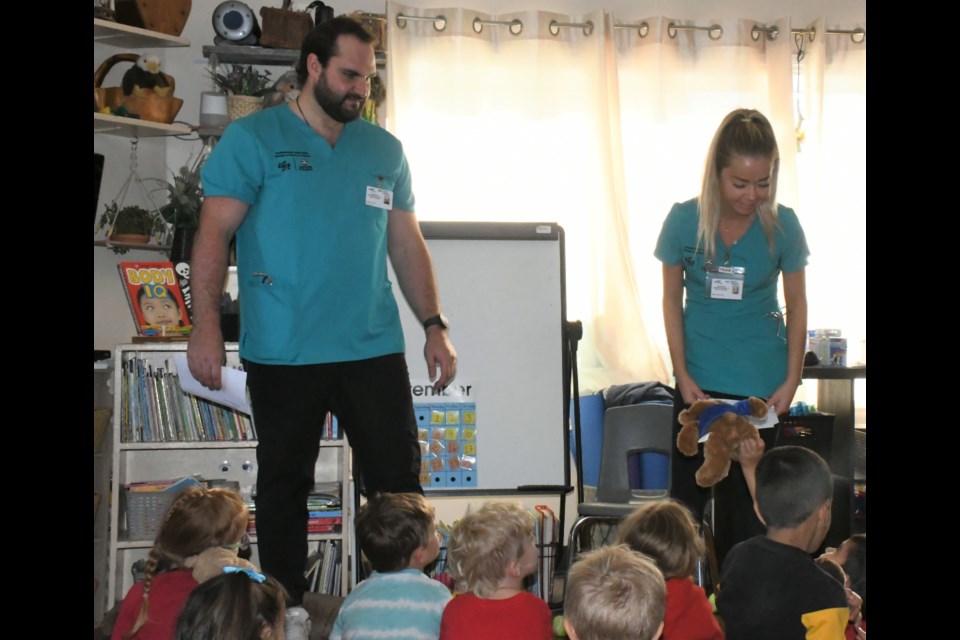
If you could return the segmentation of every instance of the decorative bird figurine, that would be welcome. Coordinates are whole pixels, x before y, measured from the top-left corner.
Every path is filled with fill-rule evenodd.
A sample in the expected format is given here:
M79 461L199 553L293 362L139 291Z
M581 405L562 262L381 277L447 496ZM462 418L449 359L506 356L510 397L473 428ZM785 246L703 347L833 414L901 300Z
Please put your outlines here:
M158 94L163 95L165 89L169 87L169 82L161 70L161 64L160 57L155 54L145 54L138 57L135 64L124 73L121 84L124 96L130 96L138 89L155 89Z
M264 96L264 108L266 108L294 101L300 93L300 84L296 70L289 70L280 77L273 86L271 91Z

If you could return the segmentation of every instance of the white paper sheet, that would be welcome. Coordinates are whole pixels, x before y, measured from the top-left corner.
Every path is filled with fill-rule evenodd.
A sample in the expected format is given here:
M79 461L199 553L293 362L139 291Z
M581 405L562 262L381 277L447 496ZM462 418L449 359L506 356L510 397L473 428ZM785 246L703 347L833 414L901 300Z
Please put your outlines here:
M758 429L764 429L774 427L779 421L775 411L769 410L766 417L762 420L747 416L748 420ZM720 401L731 405L739 402L738 400L726 399L718 399ZM709 436L709 432L697 441L701 443L706 441Z
M218 390L212 390L204 386L190 373L187 361L186 354L174 354L174 362L182 389L186 392L232 408L251 416L251 408L247 400L246 389L246 372L237 369L221 367L221 380L222 388Z

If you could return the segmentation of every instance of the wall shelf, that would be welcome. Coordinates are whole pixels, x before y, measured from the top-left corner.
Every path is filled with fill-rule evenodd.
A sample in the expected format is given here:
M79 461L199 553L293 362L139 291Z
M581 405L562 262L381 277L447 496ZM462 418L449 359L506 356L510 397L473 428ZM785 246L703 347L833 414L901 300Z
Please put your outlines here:
M259 65L294 65L299 59L300 51L296 49L283 49L252 46L230 45L203 45L202 50L203 56L216 63L237 63Z
M101 19L94 18L94 42L109 45L120 48L150 48L173 47L188 47L191 43L187 39Z
M112 242L105 240L96 240L93 242L94 246L113 248L119 248L148 251L154 251L167 253L173 248L169 245L150 245Z
M98 133L128 137L150 137L176 135L188 135L192 133L192 129L189 125L179 124L167 124L132 118L94 112L94 134Z
M300 49L286 49L236 45L204 45L202 49L203 57L208 58L213 66L222 63L233 63L259 65L294 66L300 59ZM386 52L376 52L376 63L379 68L385 66L386 60Z

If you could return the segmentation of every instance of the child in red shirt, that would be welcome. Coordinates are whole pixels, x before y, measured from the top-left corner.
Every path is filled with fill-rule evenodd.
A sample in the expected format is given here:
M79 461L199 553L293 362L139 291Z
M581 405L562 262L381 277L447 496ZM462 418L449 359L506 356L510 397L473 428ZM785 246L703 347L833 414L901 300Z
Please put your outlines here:
M662 640L722 640L724 636L703 589L693 582L692 577L699 559L704 553L703 543L689 510L679 502L670 499L645 503L620 524L618 542L650 557L661 571L666 581L666 605Z

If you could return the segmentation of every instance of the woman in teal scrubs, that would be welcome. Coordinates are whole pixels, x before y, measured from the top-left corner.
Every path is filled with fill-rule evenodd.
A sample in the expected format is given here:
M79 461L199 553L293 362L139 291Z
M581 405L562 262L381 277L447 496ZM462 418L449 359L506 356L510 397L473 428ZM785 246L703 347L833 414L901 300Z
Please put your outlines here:
M805 268L809 251L796 212L776 202L779 153L775 135L767 118L755 110L737 109L726 116L716 132L708 154L700 197L674 205L664 223L654 255L663 263L663 315L675 379L675 415L700 398L763 397L777 414L787 413L801 378L807 319ZM720 561L732 544L762 531L738 463L732 464L730 475L715 486L715 537ZM672 457L672 494L690 507L699 521L710 492L697 486L693 475L703 462L702 452L692 459L675 452ZM785 309L778 300L778 283L782 275ZM772 446L773 428L761 432Z

